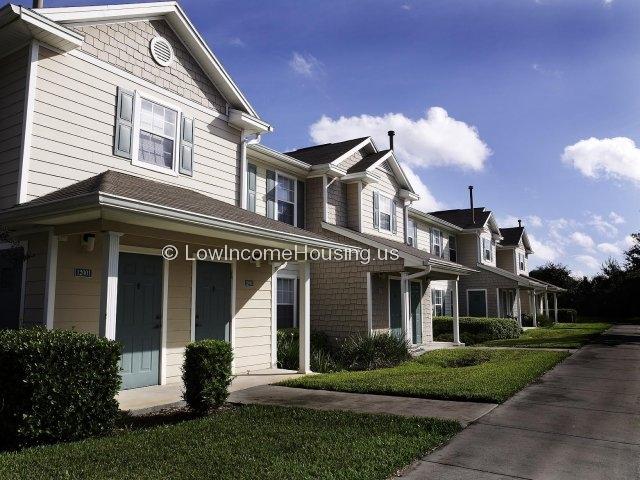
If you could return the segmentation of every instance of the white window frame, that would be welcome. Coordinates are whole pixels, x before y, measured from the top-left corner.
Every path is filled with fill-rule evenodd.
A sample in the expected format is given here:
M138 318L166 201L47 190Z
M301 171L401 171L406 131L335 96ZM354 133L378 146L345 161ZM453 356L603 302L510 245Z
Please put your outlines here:
M442 230L436 228L432 228L431 231L431 253L439 257L440 258L444 258L444 244ZM439 248L439 252L435 254L435 247L438 246ZM436 237L440 240L437 245L435 241Z
M440 299L440 303L438 303L432 302L432 313L433 317L441 316L445 316L446 315L445 308L445 290L439 289L433 289L434 294L433 296L435 301L435 296L439 293L441 298ZM441 310L441 315L437 315L436 310L436 306L440 306Z
M134 93L134 103L133 136L132 142L131 163L134 166L140 167L173 176L179 176L179 154L182 112L180 108L176 105L154 96L147 93L136 90ZM173 154L173 168L171 169L161 167L151 164L139 160L140 127L141 117L141 106L142 98L146 100L172 110L176 112L176 127Z
M521 252L517 252L517 256L518 268L520 272L522 272L526 271L526 256L525 254Z
M292 280L293 288L293 303L291 304L293 307L293 326L294 328L298 326L297 310L296 306L298 298L297 283L298 277L292 274L286 274L278 273L276 277L276 297L275 301L276 305L276 316L277 314L277 305L291 305L287 303L282 303L282 304L278 302L278 280L283 279ZM277 320L276 323L277 326Z
M417 241L417 222L409 217L407 220L407 244L415 248L418 248ZM414 236L414 231L416 235Z
M489 262L489 263L493 262L493 243L492 239L485 237L481 237L481 254L482 262L485 263ZM487 251L485 247L485 241L488 245L489 258L487 259L485 255Z
M392 233L393 229L393 210L395 207L395 203L393 198L387 196L378 191L378 231ZM389 229L383 228L381 220L383 211L382 206L384 201L388 201L389 210L388 214L390 219L389 224Z
M276 220L281 221L284 223L289 224L281 220L280 220L278 212L278 204L280 200L278 198L278 186L280 183L280 177L286 178L293 181L294 189L294 198L293 205L294 209L293 218L293 222L292 226L297 226L297 218L298 190L298 182L297 178L290 175L285 174L279 171L275 171L276 178L275 181L275 210Z

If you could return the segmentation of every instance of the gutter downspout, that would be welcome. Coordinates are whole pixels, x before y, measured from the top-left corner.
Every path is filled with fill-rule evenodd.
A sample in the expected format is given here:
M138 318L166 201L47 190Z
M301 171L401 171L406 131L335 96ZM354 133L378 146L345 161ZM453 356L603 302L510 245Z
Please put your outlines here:
M239 204L242 209L247 209L247 173L248 169L247 154L247 144L259 143L261 139L261 135L258 133L254 134L254 138L250 139L246 136L247 130L241 130L240 155L240 186L239 190L240 194Z

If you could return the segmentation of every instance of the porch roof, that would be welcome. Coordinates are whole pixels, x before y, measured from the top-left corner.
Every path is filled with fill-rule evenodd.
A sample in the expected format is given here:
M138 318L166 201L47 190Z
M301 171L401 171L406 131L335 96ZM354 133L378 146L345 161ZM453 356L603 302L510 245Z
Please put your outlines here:
M58 215L84 212L83 220L102 216L101 209L107 208L172 220L240 233L248 240L252 237L260 237L323 248L357 248L351 245L336 242L330 238L277 221L188 189L159 182L111 170L100 174L0 212L0 223L15 226L28 224L53 225L63 223L52 218Z

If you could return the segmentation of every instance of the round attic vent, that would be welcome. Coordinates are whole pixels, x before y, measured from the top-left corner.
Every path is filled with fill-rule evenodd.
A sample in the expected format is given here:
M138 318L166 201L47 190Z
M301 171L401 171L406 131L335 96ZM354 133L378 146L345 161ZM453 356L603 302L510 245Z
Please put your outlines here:
M159 65L164 66L169 66L172 62L174 58L173 50L169 42L165 38L161 37L156 37L151 40L150 47L151 53L153 58Z

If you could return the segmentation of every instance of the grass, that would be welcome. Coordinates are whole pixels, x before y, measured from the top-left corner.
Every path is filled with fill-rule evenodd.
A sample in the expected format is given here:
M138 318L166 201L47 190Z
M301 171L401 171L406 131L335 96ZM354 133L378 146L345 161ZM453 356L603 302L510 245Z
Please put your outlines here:
M307 376L279 383L284 386L349 392L382 394L439 399L464 400L501 403L568 356L567 352L514 350L475 349L451 349L428 352L417 358L395 367L370 371L329 373L329 374Z
M203 418L78 442L26 449L20 452L0 454L0 476L3 480L22 479L36 480L53 479L148 479L169 478L173 480L202 478L229 479L306 479L313 478L338 479L385 479L419 457L445 443L462 428L457 422L439 420L278 407L246 406L225 410Z
M486 342L482 345L489 346L523 347L530 348L578 348L591 341L611 325L607 323L557 323L550 327L543 327L527 330L517 339L498 340Z

